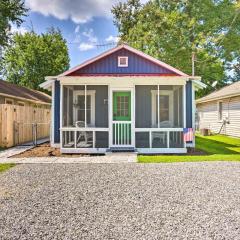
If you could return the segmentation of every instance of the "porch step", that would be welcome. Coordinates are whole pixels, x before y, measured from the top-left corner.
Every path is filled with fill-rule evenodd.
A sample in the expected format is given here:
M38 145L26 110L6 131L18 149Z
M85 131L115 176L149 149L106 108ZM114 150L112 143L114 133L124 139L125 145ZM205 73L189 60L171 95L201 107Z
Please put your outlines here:
M112 147L107 151L114 152L135 152L135 148L133 147Z

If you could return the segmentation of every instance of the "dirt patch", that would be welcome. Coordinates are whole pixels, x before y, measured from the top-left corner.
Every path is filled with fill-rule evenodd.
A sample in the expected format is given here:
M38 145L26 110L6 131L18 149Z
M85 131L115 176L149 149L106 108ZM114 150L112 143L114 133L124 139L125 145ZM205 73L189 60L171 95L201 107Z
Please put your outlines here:
M187 155L209 155L207 153L199 149L189 148L191 149L188 149Z
M49 143L44 143L46 144L42 144L35 147L22 153L12 156L12 158L23 158L40 157L67 157L86 156L84 157L89 156L91 155L83 154L62 154L60 153L60 149L51 147Z

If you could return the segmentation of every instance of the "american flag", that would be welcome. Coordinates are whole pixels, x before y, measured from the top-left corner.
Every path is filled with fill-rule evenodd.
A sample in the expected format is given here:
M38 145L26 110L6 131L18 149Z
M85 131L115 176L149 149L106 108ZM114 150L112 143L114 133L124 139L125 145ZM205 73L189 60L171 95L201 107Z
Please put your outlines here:
M184 128L183 131L184 137L184 141L187 142L192 142L193 140L193 129L191 128Z

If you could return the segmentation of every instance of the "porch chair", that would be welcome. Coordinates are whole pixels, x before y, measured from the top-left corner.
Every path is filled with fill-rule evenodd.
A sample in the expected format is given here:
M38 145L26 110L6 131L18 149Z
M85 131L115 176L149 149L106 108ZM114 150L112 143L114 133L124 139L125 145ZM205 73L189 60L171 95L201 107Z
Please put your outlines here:
M77 137L77 141L76 143L77 147L82 148L84 148L91 147L92 143L91 145L91 140L89 136L86 131L81 131L79 134L78 139ZM85 126L85 122L83 121L76 121L75 126L78 128L84 128ZM81 139L82 138L85 140L81 141Z

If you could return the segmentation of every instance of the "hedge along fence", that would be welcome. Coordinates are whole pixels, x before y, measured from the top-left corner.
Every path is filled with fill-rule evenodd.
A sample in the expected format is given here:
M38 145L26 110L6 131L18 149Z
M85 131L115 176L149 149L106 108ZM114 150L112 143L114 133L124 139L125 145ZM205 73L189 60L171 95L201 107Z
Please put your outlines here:
M51 113L50 109L46 109L29 106L20 106L14 105L2 104L0 107L0 146L3 147L12 147L12 146L28 142L33 141L36 133L36 138L39 139L49 137L50 133L50 127Z

